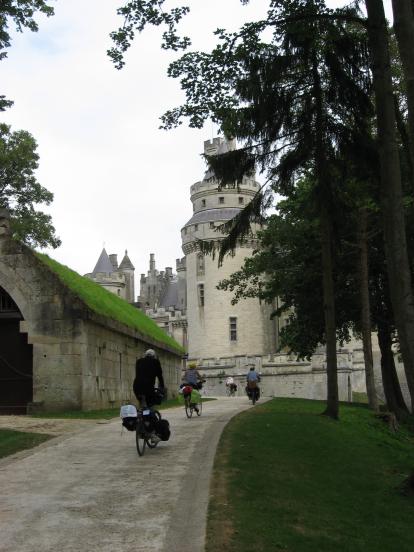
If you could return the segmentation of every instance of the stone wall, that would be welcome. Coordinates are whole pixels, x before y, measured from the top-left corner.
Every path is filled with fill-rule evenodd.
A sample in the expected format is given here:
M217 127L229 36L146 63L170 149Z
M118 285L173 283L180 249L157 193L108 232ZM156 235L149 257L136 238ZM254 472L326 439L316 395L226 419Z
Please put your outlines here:
M326 400L326 391L327 385L326 370L313 369L310 363L293 363L270 365L264 364L262 370L260 370L261 378L260 384L262 395L268 397L288 397L303 398L315 400ZM222 396L226 395L225 379L229 374L233 376L238 387L237 396L245 396L245 382L248 368L241 372L230 366L226 369L206 369L200 366L200 370L204 375L207 381L204 385L204 394L215 396ZM365 377L362 370L338 369L338 381L339 397L341 401L352 401L352 391L361 391L365 390L361 385L361 378Z
M181 355L131 328L93 312L63 284L55 274L38 259L32 250L3 236L0 240L0 285L11 297L17 305L23 318L20 324L20 331L28 334L28 343L33 345L33 409L53 410L102 408L120 404L131 399L135 360L148 348L156 349L163 366L166 383L172 393L176 393L180 374Z

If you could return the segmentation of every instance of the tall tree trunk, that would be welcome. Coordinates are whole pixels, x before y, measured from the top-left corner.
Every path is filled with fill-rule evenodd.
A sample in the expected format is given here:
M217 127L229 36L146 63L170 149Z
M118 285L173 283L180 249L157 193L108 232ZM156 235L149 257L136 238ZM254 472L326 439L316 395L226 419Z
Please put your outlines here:
M325 325L327 375L327 404L324 414L337 420L339 413L338 379L337 374L336 332L335 301L333 272L332 237L332 226L329 213L326 205L322 204L320 207L320 221L322 248L323 293L323 301Z
M399 421L406 416L408 412L402 393L395 366L394 355L392 348L391 329L388 323L378 323L378 338L381 355L381 369L383 386L387 407L390 411L394 412Z
M410 179L412 188L414 191L414 148L410 148L410 141L406 126L402 115L396 94L394 94L394 101L396 122L398 131L406 159Z
M364 206L359 210L358 227L359 263L360 280L359 285L360 289L361 311L361 323L365 370L366 385L369 405L374 411L378 411L379 406L375 386L371 335L372 333L369 291L368 243L367 242L367 211Z
M406 88L408 115L408 125L411 160L414 160L414 8L412 0L392 0L393 13L394 19L394 28L399 50Z
M390 67L390 59L388 43L388 33L382 0L365 0L368 16L368 31L372 65L376 107L381 171L380 188L385 250L390 288L390 293L411 400L414 405L414 300L412 287L410 266L407 249L399 156L396 138L396 127Z
M339 403L337 373L336 334L335 302L333 256L333 234L331 216L331 194L330 181L327 168L326 149L324 139L325 118L323 107L323 95L316 57L314 55L313 68L313 78L316 112L316 136L315 159L316 174L318 179L318 203L320 222L322 267L323 281L323 304L325 324L327 384L327 404L324 414L338 420L339 410Z

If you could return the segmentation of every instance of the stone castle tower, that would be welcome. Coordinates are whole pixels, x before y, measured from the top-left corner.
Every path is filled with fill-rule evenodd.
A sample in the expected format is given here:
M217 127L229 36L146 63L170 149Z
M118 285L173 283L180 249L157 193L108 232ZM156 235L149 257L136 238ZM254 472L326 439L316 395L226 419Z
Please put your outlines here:
M140 294L138 298L138 302L143 309L155 309L159 306L163 305L163 299L167 289L171 286L168 285L174 280L172 269L172 267L166 267L165 270L158 271L156 268L155 255L152 253L150 254L149 269L146 276L143 272L140 278ZM176 307L175 302L168 306L172 306Z
M135 302L135 295L134 274L135 270L126 250L124 256L119 266L118 265L117 254L112 254L108 255L104 247L92 273L85 274L85 276L96 282L109 291L131 303Z
M244 259L251 255L257 244L253 238L238 247L233 255L225 257L222 267L218 267L217 258L203 254L200 250L199 240L220 240L224 238L215 228L234 217L252 199L260 186L252 177L245 179L239 188L218 190L218 183L211 171L207 171L202 181L198 182L191 186L191 201L193 205L193 216L183 227L181 233L185 264L180 265L181 270L185 270L187 293L187 310L189 358L199 359L267 354L275 350L276 339L273 325L270 319L270 307L253 298L244 300L235 305L231 305L232 293L216 289L220 280L228 277L242 266ZM222 138L217 138L204 142L204 152L209 155L220 154L235 148L235 141L227 141Z

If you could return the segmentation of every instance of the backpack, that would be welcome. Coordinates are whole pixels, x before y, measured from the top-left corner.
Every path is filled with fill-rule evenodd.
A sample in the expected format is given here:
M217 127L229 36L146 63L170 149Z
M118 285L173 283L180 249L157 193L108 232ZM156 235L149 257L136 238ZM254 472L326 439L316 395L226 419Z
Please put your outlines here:
M162 441L168 441L171 433L169 423L166 419L162 419L157 421L155 424L155 433L160 437Z

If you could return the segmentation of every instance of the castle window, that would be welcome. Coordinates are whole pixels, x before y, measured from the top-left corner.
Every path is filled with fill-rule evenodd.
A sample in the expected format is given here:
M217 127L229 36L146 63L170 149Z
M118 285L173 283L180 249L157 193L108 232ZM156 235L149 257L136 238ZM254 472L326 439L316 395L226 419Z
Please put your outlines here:
M198 284L198 303L200 307L204 307L205 302L204 289L204 284Z
M204 199L202 199L201 202L202 207L205 207L206 205L206 200Z
M237 318L235 317L230 317L229 319L230 341L237 341Z
M120 296L120 289L117 289L117 295Z
M224 197L222 196L218 198L219 200L219 204L224 204L225 200L224 202Z
M215 226L214 227L214 222L210 222L210 228L214 228Z
M244 199L243 197L239 197L238 200L239 204L243 204L244 203Z
M198 229L198 224L195 224L194 229L196 232Z
M201 253L200 252L197 256L197 275L200 276L204 275L205 271L205 259L203 254Z

